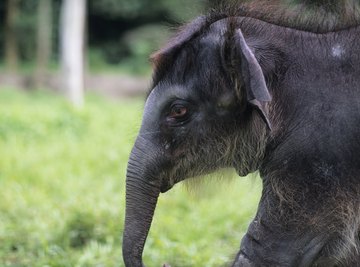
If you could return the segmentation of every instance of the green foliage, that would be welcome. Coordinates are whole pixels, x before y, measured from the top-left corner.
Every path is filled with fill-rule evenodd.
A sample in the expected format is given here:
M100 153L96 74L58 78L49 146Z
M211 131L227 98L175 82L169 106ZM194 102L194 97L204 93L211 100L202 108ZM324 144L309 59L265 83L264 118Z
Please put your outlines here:
M19 14L16 23L16 27L19 44L20 58L25 61L29 61L34 60L35 56L36 46L36 29L37 17L33 15L37 14L37 0L19 0Z
M89 2L91 8L98 14L106 15L112 17L119 17L130 18L137 17L142 14L149 10L145 8L151 7L159 1L153 0L154 1L134 0L102 0L100 1L96 0Z
M166 27L159 25L152 25L148 24L148 25L140 27L124 35L124 42L132 54L136 57L146 57L157 49L170 37L168 29Z
M90 70L93 71L103 71L110 68L108 63L111 63L112 67L128 73L147 74L151 71L151 65L149 61L149 58L151 54L161 47L170 36L170 33L167 27L157 24L149 24L137 28L124 34L123 38L118 42L110 42L103 46L106 48L104 50L98 49L91 49L88 54Z
M58 96L42 93L30 94L17 92L13 90L0 90L0 183L1 189L0 216L0 266L80 266L122 266L121 243L124 215L125 174L128 156L139 126L143 100L137 99L124 100L116 102L88 95L86 107L80 111L74 109ZM244 178L227 181L215 181L214 177L205 177L202 183L191 182L186 190L180 185L160 197L153 223L143 256L148 266L161 266L165 261L175 266L219 266L231 260L239 245L240 239L256 209L260 191L260 181Z
M187 21L193 18L201 13L204 8L206 4L205 0L201 1L185 0L180 1L178 0L160 0L161 4L176 21L180 21L182 22Z
M140 74L147 73L149 68L148 59L149 55L160 47L169 37L168 25L173 26L191 19L200 14L208 1L175 0L88 0L87 19L87 48L89 48L89 65L91 69L97 71L108 68L108 65L130 72ZM28 64L35 66L37 41L38 14L38 0L19 0L19 9L15 27L19 51L19 57L21 65ZM52 43L51 60L58 61L60 52L59 43L61 0L49 0L52 4ZM3 45L5 26L0 24L0 61L4 60L4 49ZM5 17L5 3L0 1L0 16Z
M23 64L26 63L34 64L36 56L36 46L38 15L38 0L18 0L18 6L17 15L15 23L15 28L17 39L18 46L19 58ZM59 22L60 4L60 0L48 0L51 1L53 10L52 15L53 19L52 20L53 26L52 24L53 32L52 36L53 48L52 55L58 55L58 32ZM5 29L5 25L0 26L0 60L3 59L3 41L5 37L4 35ZM6 13L5 14L6 7L6 1L2 1L0 5L0 16L3 16L5 19Z
M173 0L154 0L150 1L146 0L90 0L89 3L90 8L94 14L109 16L113 18L125 18L130 19L142 17L147 17L155 15L159 13L163 13L168 15L170 19L177 20L186 20L195 16L203 7L205 1L181 0L183 1Z
M111 23L117 20L120 27L115 33L111 27L102 27L101 32L107 32L111 36L105 41L101 40L96 36L99 35L96 29L89 28L91 36L97 47L91 45L90 60L90 65L93 70L96 69L106 68L106 64L117 65L129 72L142 74L148 71L149 67L148 59L150 54L161 47L170 36L169 24L174 25L191 19L201 12L204 7L204 3L198 1L186 0L181 1L173 0L154 0L150 1L144 0L95 0L89 2L90 10L90 21L93 15L99 16Z

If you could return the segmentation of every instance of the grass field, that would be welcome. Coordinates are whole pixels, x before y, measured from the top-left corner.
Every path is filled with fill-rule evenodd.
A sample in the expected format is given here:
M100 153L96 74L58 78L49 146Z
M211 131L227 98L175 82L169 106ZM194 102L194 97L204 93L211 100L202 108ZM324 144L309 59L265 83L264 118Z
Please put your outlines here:
M139 99L113 101L94 96L88 96L85 108L80 111L74 109L58 96L41 93L22 93L9 89L0 91L0 188L1 192L0 211L0 266L102 266L106 267L122 266L121 242L124 216L124 193L127 158L139 127L143 100ZM185 187L179 184L172 190L160 197L154 220L144 252L144 259L148 266L160 266L167 261L173 266L221 266L231 261L239 246L240 240L255 211L261 188L259 178L218 179L210 177L204 182L192 183Z

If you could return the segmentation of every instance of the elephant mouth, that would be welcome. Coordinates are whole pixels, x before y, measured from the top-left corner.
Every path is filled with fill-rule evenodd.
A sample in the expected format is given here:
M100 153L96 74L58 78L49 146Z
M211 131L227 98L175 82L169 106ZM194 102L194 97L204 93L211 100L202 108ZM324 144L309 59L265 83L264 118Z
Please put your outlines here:
M163 193L164 193L170 190L175 184L176 183L172 183L168 180L170 179L163 179L161 184L160 187L160 192Z

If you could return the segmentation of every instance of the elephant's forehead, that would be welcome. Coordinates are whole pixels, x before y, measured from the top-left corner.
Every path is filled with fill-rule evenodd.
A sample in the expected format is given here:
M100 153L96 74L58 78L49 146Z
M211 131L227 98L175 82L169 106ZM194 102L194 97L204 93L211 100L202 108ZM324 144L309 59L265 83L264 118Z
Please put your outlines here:
M154 88L148 98L149 101L156 101L152 99L155 99L158 101L165 100L173 97L182 98L186 98L193 88L192 87L191 82L187 81L189 82L183 82L171 83L167 82L161 83Z
M154 88L150 93L146 101L145 106L145 111L152 111L160 109L167 103L173 99L184 99L188 97L191 92L190 93L191 88L189 88L190 86L183 84L176 84L168 83L164 82L166 83L161 83Z

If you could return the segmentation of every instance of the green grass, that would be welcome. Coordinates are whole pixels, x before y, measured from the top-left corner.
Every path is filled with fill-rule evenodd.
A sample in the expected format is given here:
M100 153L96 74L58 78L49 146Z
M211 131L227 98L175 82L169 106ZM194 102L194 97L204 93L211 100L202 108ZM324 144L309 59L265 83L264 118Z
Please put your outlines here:
M0 211L0 266L102 266L106 267L122 266L121 242L124 216L124 196L126 165L130 150L140 124L143 101L139 99L112 101L94 96L88 96L85 108L80 111L74 109L58 96L41 93L28 94L9 89L0 91L0 188L1 192ZM208 178L209 182L196 184L197 189L192 190L194 183L189 183L190 190L180 184L160 198L144 253L144 258L147 266L159 266L166 262L176 266L220 266L231 261L239 246L240 240L256 209L260 191L260 179L239 178L228 181L209 181L217 179Z

